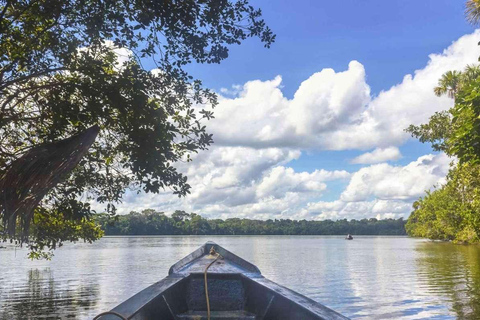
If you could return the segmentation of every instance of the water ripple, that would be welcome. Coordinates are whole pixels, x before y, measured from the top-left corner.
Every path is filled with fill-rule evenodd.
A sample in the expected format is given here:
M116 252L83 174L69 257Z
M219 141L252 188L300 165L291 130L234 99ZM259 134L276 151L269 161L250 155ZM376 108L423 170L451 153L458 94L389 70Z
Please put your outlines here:
M111 237L105 238L92 245L78 243L61 247L52 261L30 261L25 258L26 250L12 247L0 250L0 319L89 319L101 311L108 310L140 290L166 276L170 266L208 240L213 240L257 265L266 277L302 293L354 319L480 319L480 248L472 246L458 246L446 243L434 243L401 237L356 237L354 241L344 241L342 237L286 236L214 237Z

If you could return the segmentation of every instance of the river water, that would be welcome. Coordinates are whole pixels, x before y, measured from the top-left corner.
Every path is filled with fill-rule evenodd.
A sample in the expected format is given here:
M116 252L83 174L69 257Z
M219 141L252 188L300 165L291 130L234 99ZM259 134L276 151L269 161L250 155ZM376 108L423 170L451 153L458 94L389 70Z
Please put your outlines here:
M357 237L352 241L345 241L343 237L327 236L165 236L161 237L106 237L93 244L68 244L56 251L52 261L31 261L26 258L27 250L10 247L0 250L0 319L90 319L98 313L108 310L142 289L166 276L170 266L208 240L212 240L259 267L263 275L276 282L301 293L349 317L356 319L480 319L480 247L455 245L448 243L439 243L404 237Z

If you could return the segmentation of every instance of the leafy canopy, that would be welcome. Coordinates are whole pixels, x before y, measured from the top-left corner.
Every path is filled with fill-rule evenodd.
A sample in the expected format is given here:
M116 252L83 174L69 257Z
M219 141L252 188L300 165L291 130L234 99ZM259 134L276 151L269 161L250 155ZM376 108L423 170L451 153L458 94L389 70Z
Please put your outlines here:
M425 196L414 203L414 210L407 221L406 228L407 233L412 236L423 237L440 240L448 240L460 243L476 243L480 241L480 187L480 165L465 164L456 166L449 171L446 184L432 192L428 192Z
M127 187L155 193L167 187L180 196L188 194L190 188L185 177L175 169L174 163L181 160L190 161L190 153L205 149L212 143L212 135L207 133L204 121L214 117L210 108L217 104L216 95L190 76L183 68L190 63L219 63L228 56L228 45L239 44L248 37L258 37L268 48L276 38L261 18L261 11L254 8L245 0L159 1L86 1L34 0L26 1L0 0L0 185L5 191L5 176L18 160L29 151L39 146L49 145L97 126L100 130L94 143L72 172L47 193L33 216L38 228L48 229L48 224L40 219L47 214L73 221L79 226L91 217L90 201L106 203L106 211L113 214ZM146 59L153 61L158 69L154 72L145 69L142 64ZM84 239L95 239L99 233L91 232ZM7 213L0 203L0 217ZM47 247L56 247L54 241L48 243ZM40 233L32 233L33 240ZM66 237L54 236L59 241ZM20 232L29 231L20 226ZM4 229L3 238L8 237Z
M446 73L439 79L438 86L434 88L434 93L439 96L446 94L456 102L448 111L438 112L432 115L429 122L418 126L412 125L405 130L421 141L431 143L434 150L443 152L459 161L452 164L445 184L436 189L414 203L414 210L407 221L406 230L408 235L466 243L480 243L480 111L480 67L476 65L467 65L463 72L455 71L450 71ZM465 13L467 21L477 26L480 22L480 0L467 0Z
M447 95L455 100L454 106L447 111L437 112L431 116L429 122L418 126L412 125L406 130L423 142L429 142L435 151L441 151L452 157L458 158L458 163L453 163L446 179L446 183L431 192L427 192L425 196L414 203L414 210L407 221L406 230L409 235L441 240L447 240L462 243L476 243L480 241L480 108L480 67L472 65L468 65L463 72L448 72L441 77L439 84L433 91L438 95Z
M468 65L463 72L456 71L447 73L443 75L434 91L439 96L445 94L454 99L455 103L453 107L447 111L443 111L434 113L427 124L422 124L418 126L411 125L405 130L421 141L430 143L435 151L442 151L451 156L457 157L461 163L468 162L480 163L480 94L479 90L480 86L480 66L474 65Z

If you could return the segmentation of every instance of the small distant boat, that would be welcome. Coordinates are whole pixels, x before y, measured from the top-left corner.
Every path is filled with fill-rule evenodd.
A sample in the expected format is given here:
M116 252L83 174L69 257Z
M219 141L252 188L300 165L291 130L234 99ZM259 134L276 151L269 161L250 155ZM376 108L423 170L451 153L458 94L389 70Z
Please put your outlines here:
M256 266L242 259L213 242L208 242L198 249L172 266L167 277L140 292L111 310L98 315L93 319L110 320L126 319L199 320L207 319L226 320L285 320L289 319L302 320L343 320L348 318L300 294L267 279L263 277Z
M353 240L353 236L349 234L345 237L345 240Z

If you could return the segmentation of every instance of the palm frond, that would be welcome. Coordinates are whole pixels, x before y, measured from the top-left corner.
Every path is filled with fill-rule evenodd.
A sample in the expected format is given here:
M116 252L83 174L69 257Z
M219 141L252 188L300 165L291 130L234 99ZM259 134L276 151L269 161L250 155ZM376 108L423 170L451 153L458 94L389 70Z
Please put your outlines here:
M446 89L443 87L438 86L434 88L434 91L435 95L439 96L439 97L445 94L446 93Z
M475 26L480 24L480 0L468 0L466 3L465 15L468 22Z
M448 71L440 78L438 82L438 86L434 88L434 92L438 97L446 93L449 98L454 98L459 88L461 83L462 73L458 71Z
M464 82L474 81L480 77L480 65L470 64L466 66L466 67L462 73L462 77L461 81Z

